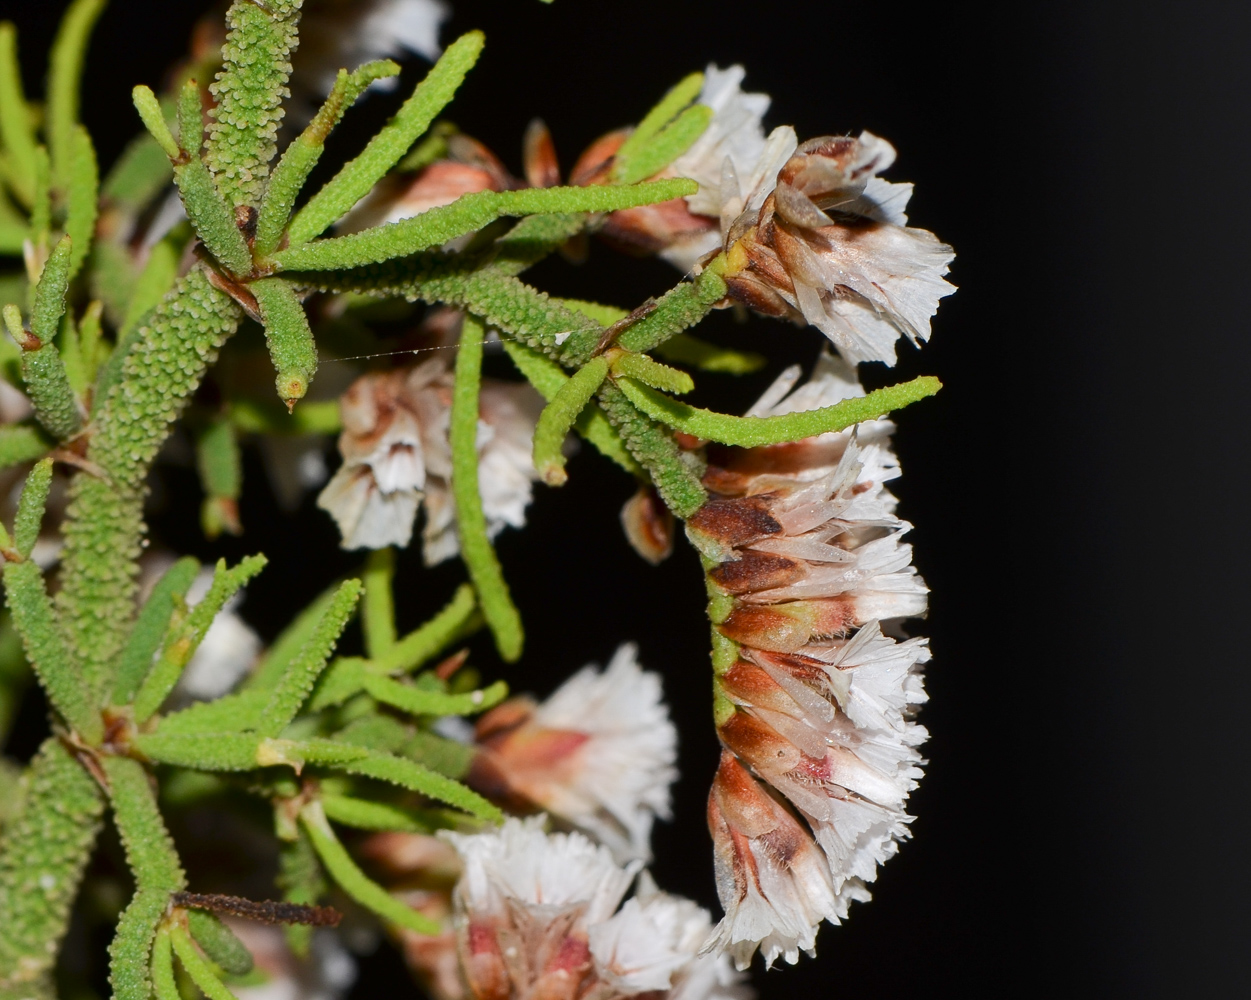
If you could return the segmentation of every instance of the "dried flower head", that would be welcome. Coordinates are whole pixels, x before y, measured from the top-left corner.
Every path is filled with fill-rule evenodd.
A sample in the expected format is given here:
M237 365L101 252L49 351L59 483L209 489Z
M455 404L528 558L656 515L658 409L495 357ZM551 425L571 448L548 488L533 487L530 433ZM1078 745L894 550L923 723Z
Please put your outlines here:
M650 831L655 818L670 815L670 786L676 778L676 731L663 701L659 674L641 669L637 661L637 646L622 645L604 671L588 664L542 703L517 697L484 715L476 728L480 751L469 780L482 788L525 807L542 809L590 833L623 859L649 857Z
M438 356L408 368L361 376L339 400L344 428L338 443L344 462L319 496L318 505L332 514L342 531L344 548L379 548L389 545L408 546L418 508L424 502L427 517L423 535L425 561L431 565L455 555L459 550L450 491L451 457L448 433L452 378L447 359ZM486 379L481 391L478 442L480 482L489 533L493 537L506 526L523 526L535 475L531 458L533 430L542 400L528 385Z

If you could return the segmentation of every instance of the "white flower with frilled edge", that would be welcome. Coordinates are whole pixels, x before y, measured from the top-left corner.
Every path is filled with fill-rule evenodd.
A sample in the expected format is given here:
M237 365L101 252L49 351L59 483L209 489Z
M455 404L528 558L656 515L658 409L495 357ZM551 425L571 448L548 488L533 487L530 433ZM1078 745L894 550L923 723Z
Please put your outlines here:
M649 857L650 830L655 817L669 817L671 784L676 779L676 732L663 699L659 674L643 670L637 662L637 648L631 643L620 647L604 671L589 665L570 678L545 701L537 705L527 699L515 699L483 717L479 724L480 758L470 779L478 778L485 787L502 782L510 795L518 796L595 836L621 858Z

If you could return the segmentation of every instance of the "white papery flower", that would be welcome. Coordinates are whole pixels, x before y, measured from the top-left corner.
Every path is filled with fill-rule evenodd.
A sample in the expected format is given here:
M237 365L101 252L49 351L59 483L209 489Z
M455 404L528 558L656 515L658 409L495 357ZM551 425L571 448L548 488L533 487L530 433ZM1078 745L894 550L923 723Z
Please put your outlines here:
M663 700L660 676L639 667L635 644L622 645L603 672L591 664L574 675L541 704L516 698L483 717L479 724L480 755L470 779L486 787L502 783L507 794L520 797L582 829L610 847L619 859L648 858L652 821L670 816L670 786L676 778L676 731Z
M500 829L469 835L445 831L440 834L459 854L464 868L453 895L458 949L470 993L476 998L523 997L579 997L609 1000L647 994L661 1000L741 1000L751 996L722 955L700 954L713 926L708 913L689 900L659 892L645 872L640 878L638 895L617 909L641 862L618 866L608 851L580 834L545 834L542 815L521 820L510 817Z
M381 548L388 545L408 546L418 509L424 502L427 518L423 534L425 562L431 566L459 552L450 484L452 464L448 432L453 379L446 359L439 356L407 369L367 375L354 382L339 400L344 428L338 443L344 461L318 498L318 505L333 515L343 536L343 548ZM480 492L491 538L508 526L522 527L536 477L531 456L533 431L543 400L530 386L485 379L481 388L478 439Z

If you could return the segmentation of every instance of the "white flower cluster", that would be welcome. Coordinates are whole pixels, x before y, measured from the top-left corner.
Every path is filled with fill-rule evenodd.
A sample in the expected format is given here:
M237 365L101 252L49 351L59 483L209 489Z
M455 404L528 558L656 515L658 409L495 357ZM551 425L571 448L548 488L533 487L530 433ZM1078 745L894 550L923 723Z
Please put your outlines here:
M725 956L701 952L712 927L710 915L691 901L659 892L645 875L639 879L638 892L621 906L622 899L640 871L641 861L619 866L606 847L597 846L579 833L547 834L542 815L523 820L511 818L500 829L473 835L442 832L460 855L465 869L454 894L455 924L462 964L472 994L478 998L536 997L616 999L641 995L672 1000L730 1000L748 996Z

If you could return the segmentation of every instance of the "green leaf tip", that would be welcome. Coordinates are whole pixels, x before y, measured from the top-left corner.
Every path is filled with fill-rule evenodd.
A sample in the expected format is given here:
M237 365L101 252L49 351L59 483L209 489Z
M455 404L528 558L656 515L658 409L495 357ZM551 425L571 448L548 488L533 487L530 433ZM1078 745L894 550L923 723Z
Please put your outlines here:
M165 119L156 95L148 86L140 84L132 88L132 101L145 127L161 149L172 162L181 159L182 152Z
M279 398L291 409L305 394L318 368L317 350L304 308L292 285L281 278L263 278L251 283L250 288L258 303L272 362L276 371L275 383Z
M618 352L612 362L611 368L614 375L629 377L654 388L680 394L691 392L696 385L688 374L655 361L645 355L626 352Z
M674 429L701 439L742 447L755 447L794 441L824 433L842 430L862 421L876 418L937 393L941 387L939 380L931 376L922 376L908 382L878 390L825 407L796 413L764 417L738 417L697 408L670 398L630 378L619 379L616 384L636 407L654 419Z
M51 484L53 465L52 458L44 458L36 464L28 475L19 499L14 529L14 541L18 552L24 557L29 557L38 539Z
M540 415L533 435L533 461L541 479L550 486L562 486L567 479L563 449L564 442L575 421L591 399L608 374L610 361L604 357L597 357L588 362L562 385Z
M46 128L54 182L60 188L68 187L73 169L74 147L73 133L78 120L80 86L87 46L92 30L108 0L74 0L63 17L51 51L47 91Z

